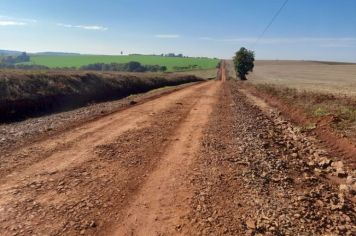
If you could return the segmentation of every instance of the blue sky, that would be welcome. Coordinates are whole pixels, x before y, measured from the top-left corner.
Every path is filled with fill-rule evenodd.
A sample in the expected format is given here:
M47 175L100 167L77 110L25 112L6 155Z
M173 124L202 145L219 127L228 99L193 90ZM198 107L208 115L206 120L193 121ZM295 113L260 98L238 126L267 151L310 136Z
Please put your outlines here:
M98 54L141 53L147 54L154 53L158 54L172 52L193 56L204 56L224 58L230 58L236 50L243 46L255 50L258 59L294 59L317 60L356 61L356 0L290 0L279 16L260 41L256 44L256 40L278 9L283 4L284 0L142 0L0 0L0 49L11 49L31 52L48 51L59 51Z

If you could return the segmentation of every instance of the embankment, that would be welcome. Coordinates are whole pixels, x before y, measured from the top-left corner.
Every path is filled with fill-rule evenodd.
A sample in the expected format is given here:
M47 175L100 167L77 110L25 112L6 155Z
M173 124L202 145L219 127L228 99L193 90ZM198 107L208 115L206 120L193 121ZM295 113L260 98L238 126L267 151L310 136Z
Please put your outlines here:
M49 72L19 71L7 71L0 72L0 122L8 122L34 116L38 116L49 113L73 109L87 104L108 101L125 97L134 94L145 92L162 87L169 86L173 86L186 83L200 81L203 79L190 75L159 74L104 73L73 72L53 71Z

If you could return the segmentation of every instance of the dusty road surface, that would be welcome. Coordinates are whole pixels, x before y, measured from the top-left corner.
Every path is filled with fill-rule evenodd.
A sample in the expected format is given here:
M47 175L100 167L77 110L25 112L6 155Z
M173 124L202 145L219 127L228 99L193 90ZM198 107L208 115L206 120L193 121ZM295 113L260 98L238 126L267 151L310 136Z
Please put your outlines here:
M9 151L1 149L0 164L0 235L251 235L355 235L356 214L355 209L355 172L342 162L342 156L331 156L329 147L310 134L302 132L298 127L281 117L277 111L242 88L238 82L228 80L224 62L218 80L196 84L74 127Z
M184 188L181 184L186 176L185 172L199 146L200 136L212 110L218 100L218 91L222 85L218 80L191 86L181 90L79 126L75 128L21 148L2 158L0 188L0 220L1 235L24 234L54 235L67 234L100 234L105 235L109 233L128 235L133 231L142 236L148 231L153 235L171 224L179 224L179 212L186 214L183 203L190 195L184 193Z

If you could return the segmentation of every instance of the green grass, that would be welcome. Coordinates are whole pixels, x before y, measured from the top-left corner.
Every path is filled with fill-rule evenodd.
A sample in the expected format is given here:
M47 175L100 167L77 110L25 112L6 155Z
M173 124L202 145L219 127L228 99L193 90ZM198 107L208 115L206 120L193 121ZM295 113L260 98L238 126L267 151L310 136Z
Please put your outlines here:
M119 56L97 55L75 55L53 56L35 55L31 55L31 63L39 65L43 65L51 68L60 67L82 67L80 66L96 63L126 63L132 61L136 61L142 64L147 65L157 65L166 66L169 71L174 71L173 67L183 67L191 65L196 65L199 67L196 69L208 69L215 68L219 61L218 59L204 58L187 58L165 57L157 56L139 55Z
M317 117L320 117L325 116L330 114L326 108L321 107L317 107L313 112L313 115Z

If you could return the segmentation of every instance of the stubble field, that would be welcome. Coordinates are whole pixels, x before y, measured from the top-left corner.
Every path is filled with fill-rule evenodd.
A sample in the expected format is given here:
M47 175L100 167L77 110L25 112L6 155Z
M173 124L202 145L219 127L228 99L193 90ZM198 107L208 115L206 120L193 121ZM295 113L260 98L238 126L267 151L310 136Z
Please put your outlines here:
M299 90L315 91L320 92L338 94L342 94L356 96L356 64L346 63L319 62L297 61L256 61L254 72L249 77L251 82L255 84L261 84L266 83L295 88Z

